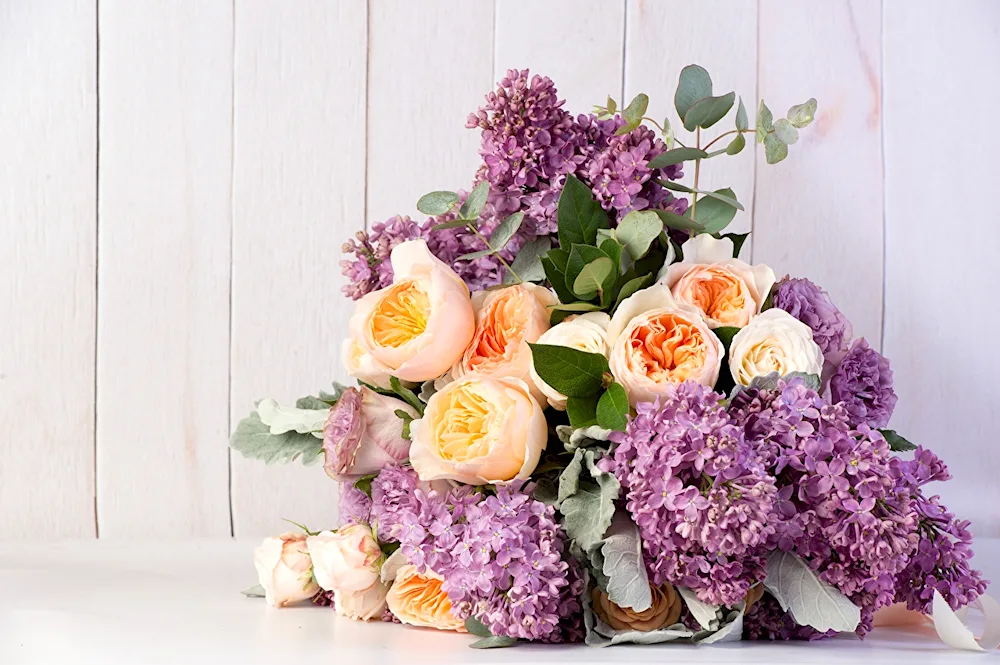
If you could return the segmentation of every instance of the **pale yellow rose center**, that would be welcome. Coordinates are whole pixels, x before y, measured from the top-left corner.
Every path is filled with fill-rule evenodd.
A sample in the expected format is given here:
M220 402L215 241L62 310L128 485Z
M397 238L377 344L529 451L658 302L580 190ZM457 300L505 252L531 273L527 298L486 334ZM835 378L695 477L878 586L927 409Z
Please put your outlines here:
M701 373L706 363L707 342L701 330L692 322L683 316L672 312L664 312L650 316L648 320L634 328L628 339L629 351L627 357L630 368L633 372L646 376L655 383L673 382L680 383Z
M488 437L494 418L494 411L490 407L490 402L477 388L475 383L459 386L447 393L445 403L441 405L441 412L447 414L447 418L442 418L434 442L438 449L438 454L441 459L454 462L462 462L483 457L489 454L489 441Z
M389 288L374 308L370 321L371 334L374 341L380 346L397 348L425 332L427 326L430 307L428 294L417 282L410 280L398 283Z
M722 266L709 266L693 269L687 273L677 282L672 290L674 297L699 309L709 318L723 325L741 327L748 323L751 314L747 305L751 298L748 287L739 276Z

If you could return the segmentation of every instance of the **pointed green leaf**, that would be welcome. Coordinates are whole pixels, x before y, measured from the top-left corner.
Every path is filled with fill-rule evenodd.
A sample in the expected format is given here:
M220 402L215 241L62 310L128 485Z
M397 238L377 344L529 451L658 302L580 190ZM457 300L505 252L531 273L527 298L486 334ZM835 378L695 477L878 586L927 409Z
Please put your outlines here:
M814 119L817 108L817 99L811 98L802 104L793 106L789 109L786 117L793 126L797 128L803 128L810 124Z
M646 112L648 105L649 99L647 95L641 93L635 96L627 107L622 112L622 116L627 124L635 124L639 123Z
M530 241L520 248L511 265L514 272L525 282L539 282L544 281L546 275L542 261L542 257L551 249L551 239L546 236L540 236ZM504 284L513 283L513 277L508 271L504 277Z
M626 426L629 407L628 397L623 387L617 382L610 385L607 390L601 396L597 404L596 415L598 425L605 429L624 431Z
M798 131L788 120L781 118L774 122L774 133L781 141L788 145L794 144L798 139Z
M739 210L744 210L744 206L734 197L723 193L727 190L709 191L691 188L672 181L657 181L667 189L689 193L695 193L724 202L733 207Z
M881 429L877 430L883 435L889 445L891 451L902 452L914 450L918 447L900 435L893 430L889 429Z
M588 397L568 397L566 404L566 411L571 426L575 429L583 428L598 424L596 412L598 403L598 395L593 395Z
M432 216L442 215L451 211L455 204L459 201L459 197L457 193L449 191L435 191L424 195L417 201L417 208L421 213Z
M495 254L496 250L491 248L468 253L459 256L454 259L464 261L469 260L469 261L481 258Z
M589 353L568 347L542 344L529 344L532 351L534 369L541 379L554 389L569 397L587 397L597 394L602 386L604 373L609 372L607 360L602 354Z
M594 200L590 188L572 175L568 175L558 202L557 214L559 243L561 247L567 248L576 243L592 245L596 240L597 229L610 227L608 215L598 202Z
M697 128L709 128L723 118L731 109L735 101L735 93L731 92L719 97L709 97L696 102L687 112L684 117L684 127L689 131L693 131Z
M572 303L558 304L551 307L552 311L558 311L570 313L579 313L597 311L601 309L601 307L595 303L585 302L570 302Z
M700 100L712 96L712 82L709 74L704 68L692 64L683 68L680 74L678 86L675 93L674 103L679 117L683 119L691 107Z
M680 230L693 230L697 232L705 232L705 227L700 223L685 216L676 214L672 211L658 209L653 211L659 216L664 225L669 228Z
M664 152L650 160L647 165L651 169L659 169L678 164L686 161L706 158L707 154L704 150L690 147L677 148Z
M746 144L745 138L743 134L737 134L728 145L725 151L729 155L735 155L742 151Z
M713 333L719 338L726 350L728 350L732 342L733 337L739 332L741 328L732 326L723 326L713 329Z
M746 109L742 100L742 96L739 99L735 123L737 130L748 130L748 119Z
M465 621L465 627L469 634L478 637L491 637L492 633L486 625L480 620L474 616L469 616Z
M788 154L788 146L773 132L767 134L764 141L766 161L769 164L774 164L779 162L786 158Z
M734 244L733 258L739 258L740 251L746 240L749 236L750 232L741 234L735 233L722 234L720 238L729 238Z
M608 112L612 115L616 113L617 109L617 104L614 99L610 96L608 96L607 101L606 108Z
M675 136L674 131L668 118L665 117L662 124L662 134L663 140L668 150L673 148L675 141Z
M766 136L773 128L773 117L771 112L761 99L759 107L756 128L757 132L757 142L760 143L764 141Z
M473 220L478 219L479 215L486 203L489 193L489 184L486 180L477 184L470 193L461 207L459 212L459 216L464 219L469 219Z
M720 197L707 197L698 200L697 206L694 215L694 220L702 226L705 232L714 234L719 232L731 222L738 209ZM735 199L735 195L730 188L714 192L730 199Z
M503 220L494 230L489 239L489 243L491 247L498 251L504 249L509 241L515 234L519 228L523 220L524 216L524 212L516 212Z
M624 284L620 290L617 297L614 310L626 299L638 291L646 286L648 282L652 281L654 274L648 273L632 279Z

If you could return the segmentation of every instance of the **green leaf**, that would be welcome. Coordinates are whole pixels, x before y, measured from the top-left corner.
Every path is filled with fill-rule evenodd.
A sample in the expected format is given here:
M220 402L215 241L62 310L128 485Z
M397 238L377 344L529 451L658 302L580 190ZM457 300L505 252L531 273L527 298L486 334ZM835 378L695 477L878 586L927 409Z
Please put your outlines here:
M574 301L576 298L569 289L567 285L565 273L568 262L568 257L569 253L567 249L555 248L550 250L540 259L547 279L555 291L560 300L565 303Z
M403 421L403 426L401 436L406 439L411 439L410 430L411 424L415 418L409 413L401 409L396 409L393 413Z
M471 635L484 638L493 636L492 632L479 619L474 616L469 616L465 621L465 628Z
M838 590L820 579L808 564L792 553L777 551L769 556L766 567L767 573L763 583L782 609L790 613L797 624L811 627L819 631L854 632L861 620L861 610Z
M489 239L490 246L496 250L499 251L505 248L507 244L517 231L522 223L524 216L524 212L516 212L503 220L494 230Z
M604 290L603 286L615 267L611 258L602 255L584 266L574 281L573 292L583 299L589 299L598 294L603 294Z
M723 118L731 110L735 100L735 93L731 92L719 97L709 97L696 102L683 117L685 130L693 131L697 128L709 128Z
M597 395L593 395L588 397L568 397L566 404L566 412L570 421L570 425L575 429L584 428L597 424L597 417L596 413L597 409L598 399Z
M486 181L482 181L471 191L459 211L459 216L464 219L474 220L478 218L488 198L489 192L489 183Z
M699 233L706 231L704 225L685 216L676 214L673 211L657 209L653 210L660 218L664 225L669 228L680 230L693 230Z
M724 192L732 190L707 191L698 189L694 189L671 181L658 181L662 183L669 183L669 185L665 184L663 186L668 189L690 193L695 193L721 201L739 210L744 210L744 206L736 199L734 193L731 197Z
M598 311L602 308L598 305L590 302L572 302L570 303L561 303L550 307L554 311L574 313Z
M722 326L713 329L713 333L718 337L727 351L731 345L733 337L739 332L741 328L732 326Z
M432 227L433 231L464 227L469 226L470 222L474 222L474 220L457 219L450 221L444 222L437 224Z
M788 153L788 147L774 132L767 134L764 141L766 161L769 164L774 164L779 162L786 158Z
M654 212L647 210L629 212L619 224L616 231L616 236L633 259L637 260L646 255L652 242L658 237L664 226L658 215Z
M644 558L642 541L637 527L626 511L620 511L614 517L601 546L602 571L607 578L606 591L610 600L620 607L629 608L636 612L644 612L652 606L653 600Z
M798 130L787 120L783 118L774 122L774 133L781 141L788 145L794 144L798 139Z
M655 157L647 163L648 168L653 169L660 169L687 161L706 158L708 154L703 150L691 147L683 147L666 151Z
M739 258L740 250L751 233L747 233L732 233L722 234L719 238L729 238L734 244L733 258Z
M540 282L545 280L546 275L542 261L542 257L551 249L551 239L546 236L540 236L524 244L517 253L511 265L514 272L525 282ZM513 276L508 271L504 277L504 284L513 283Z
M626 299L647 285L654 277L653 273L648 273L641 276L633 278L625 283L619 291L612 313Z
M699 200L693 213L695 221L700 224L704 232L713 234L722 231L732 220L736 214L737 208L725 201L717 197L707 197ZM723 189L715 191L715 193L735 200L735 195L731 189Z
M611 384L601 396L597 404L596 411L597 424L605 429L624 431L627 424L629 409L629 404L626 392L621 384L616 382Z
M767 134L773 130L773 117L771 111L761 99L759 107L756 127L757 141L759 143L763 142Z
M317 397L311 396L306 396L296 400L295 405L296 409L305 410L318 410L329 409L331 405Z
M598 202L594 200L590 188L572 175L568 175L558 202L557 214L559 243L561 247L568 248L574 244L582 244L593 245L596 240L597 229L610 227L608 215Z
M613 115L617 112L617 104L615 100L609 95L607 99L606 109L609 113Z
M347 387L335 381L332 385L333 393L328 393L321 390L318 395L319 399L327 404L327 405L332 406L338 402L346 388Z
M741 133L735 136L725 149L726 154L731 155L735 155L742 151L746 144L745 136Z
M413 391L403 386L397 377L393 376L390 379L390 385L393 392L401 398L422 415L424 411L424 405Z
M769 291L767 296L762 304L761 309L762 312L772 308L773 306L773 300L775 289L773 285Z
M569 397L587 397L597 394L601 388L604 374L610 371L605 357L600 354L589 353L568 347L542 344L529 344L532 351L534 369L539 377L555 390Z
M736 129L742 131L748 129L748 119L746 109L742 100L742 97L739 98L737 113L735 120Z
M509 636L491 636L482 638L469 645L472 649L482 649L505 648L513 646L519 641L517 639Z
M601 471L596 465L596 452L591 449L578 449L577 454L581 455L587 469L595 482L581 480L576 491L560 503L559 510L564 517L563 525L568 535L585 551L589 551L600 544L612 522L615 512L615 501L620 497L620 484L613 474Z
M264 598L266 595L265 589L259 584L257 584L241 591L243 595L249 598Z
M373 480L378 476L377 472L372 474L364 475L356 480L353 484L355 488L365 493L370 499L371 495L371 488Z
M305 409L280 405L274 400L269 398L260 401L257 406L257 413L261 421L268 426L272 434L281 434L292 431L302 434L308 434L322 431L331 408L323 402L318 409Z
M649 97L641 92L633 98L626 108L622 111L622 115L626 122L630 124L635 124L639 123L645 114L648 107Z
M268 464L276 462L287 463L300 458L303 464L308 465L320 461L323 448L323 441L315 436L291 431L279 434L272 434L270 427L262 422L258 413L255 411L240 421L230 440L230 446L247 458L261 460Z
M565 275L566 283L578 299L585 300L591 299L597 294L597 290L587 291L576 291L576 281L586 266L600 258L607 258L610 262L610 257L598 248L588 244L573 244L570 249ZM609 280L612 284L614 280ZM606 286L610 287L610 283Z
M667 189L674 191L689 193L694 193L698 191L679 182L667 180L658 180L657 182Z
M786 117L791 124L797 128L803 128L810 124L814 119L817 108L817 99L811 98L802 104L793 106L789 109Z
M585 452L583 448L577 448L574 452L573 457L563 470L559 477L558 482L557 497L556 504L558 505L568 498L574 495L579 489L580 479L584 466L583 460Z
M674 103L679 117L683 119L691 107L700 100L712 96L712 82L709 74L704 68L692 64L683 68L680 74L678 86L675 93Z
M878 430L883 436L889 445L890 450L897 452L902 452L915 450L917 446L891 429L880 429Z
M669 118L665 117L662 124L662 132L663 140L668 150L673 148L675 141L675 136L674 131L669 120Z
M424 195L417 201L417 209L422 213L427 215L434 216L446 214L451 211L460 198L457 193L449 191L435 191Z
M616 277L619 274L622 263L623 246L616 238L606 238L599 243L600 250L613 260L614 268L613 272Z

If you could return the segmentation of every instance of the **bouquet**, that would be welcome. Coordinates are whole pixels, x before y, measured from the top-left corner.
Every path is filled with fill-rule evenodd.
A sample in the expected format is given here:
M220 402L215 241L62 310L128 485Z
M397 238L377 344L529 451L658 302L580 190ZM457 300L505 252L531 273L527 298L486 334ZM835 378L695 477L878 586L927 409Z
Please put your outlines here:
M763 144L768 164L781 161L817 112L814 98L778 117L761 101L754 124L734 92L716 95L708 72L694 64L681 71L673 105L695 144L677 141L669 124L646 117L648 98L640 94L621 110L612 98L589 114L570 115L549 79L511 69L466 125L481 132L481 165L468 192L435 191L418 200L424 222L397 215L344 244L345 293L356 302L343 349L343 364L356 383L283 405L266 398L236 429L230 445L246 456L269 461L318 463L340 487L340 528L292 532L266 539L255 553L260 593L274 606L309 600L352 619L384 621L477 635L477 647L509 646L520 640L604 645L680 641L702 644L741 639L820 639L843 631L866 635L879 609L898 603L920 613L940 615L974 602L994 611L979 572L971 568L970 524L949 512L925 487L950 477L942 461L887 427L897 400L889 361L852 332L851 324L819 285L738 258L747 234L724 232L742 206L732 189L699 190L703 162L744 150L748 135ZM736 108L733 128L702 137ZM678 182L693 164L692 186Z

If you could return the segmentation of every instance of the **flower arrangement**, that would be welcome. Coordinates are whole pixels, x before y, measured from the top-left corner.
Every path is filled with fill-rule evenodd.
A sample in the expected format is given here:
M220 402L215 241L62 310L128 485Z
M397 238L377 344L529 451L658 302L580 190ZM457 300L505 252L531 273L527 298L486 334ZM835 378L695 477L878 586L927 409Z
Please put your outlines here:
M847 631L865 636L880 609L897 603L934 617L977 601L995 608L980 573L970 567L971 533L924 486L950 477L939 458L887 428L897 399L888 361L853 333L850 323L819 286L739 259L746 234L724 232L742 206L732 189L699 190L702 162L744 150L748 133L763 144L768 164L781 161L817 111L814 98L777 119L762 101L752 129L743 103L733 92L715 96L708 72L693 64L682 71L673 101L682 125L696 135L694 146L677 141L668 122L646 118L647 96L639 95L620 111L612 98L589 114L571 116L550 79L511 69L466 125L480 131L482 163L468 192L432 191L416 204L429 219L392 218L344 244L345 294L356 301L342 360L358 385L299 399L292 408L264 399L234 432L230 445L244 455L268 461L318 463L340 487L340 528L268 537L255 553L261 593L275 606L310 600L356 620L377 620L476 635L478 647L508 646L522 640L596 645L682 641L704 644L737 639L816 639ZM734 128L704 142L701 137L735 108ZM678 182L693 161L693 185Z

